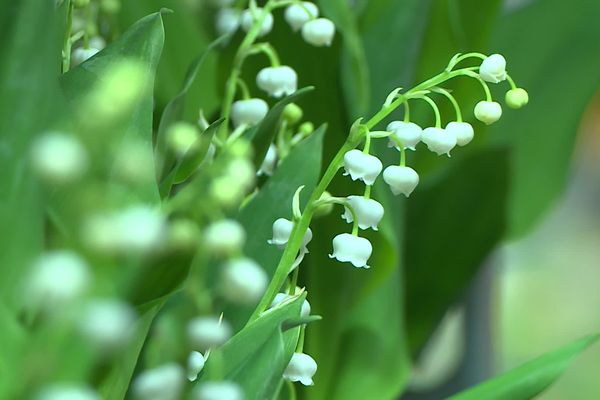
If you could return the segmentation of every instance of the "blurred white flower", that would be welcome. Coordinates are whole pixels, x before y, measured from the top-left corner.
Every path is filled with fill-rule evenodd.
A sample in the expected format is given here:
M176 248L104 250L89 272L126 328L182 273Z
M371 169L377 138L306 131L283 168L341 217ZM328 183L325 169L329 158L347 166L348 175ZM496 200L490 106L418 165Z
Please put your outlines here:
M294 93L297 89L297 74L290 66L278 66L276 67L266 67L259 71L256 78L256 82L258 87L266 92L273 97L280 97Z
M221 279L221 284L222 294L231 302L243 304L251 304L259 300L264 293L268 283L268 277L265 271L254 261L248 258L238 258L228 262L224 267Z
M241 25L244 31L248 32L252 27L255 21L256 20L260 19L264 11L260 6L255 9L255 15L252 14L252 10L247 9L242 12L241 19ZM272 31L274 20L272 13L267 13L263 20L262 24L259 30L258 36L261 37L266 35Z
M335 25L329 19L323 18L318 18L306 22L302 27L302 36L305 41L310 44L318 47L331 45L335 34Z
M73 384L57 383L43 388L34 398L36 400L101 400L100 395L92 389L86 386Z
M231 33L236 31L240 27L241 13L239 10L230 8L222 8L217 12L215 24L218 35L222 35Z
M200 352L196 351L192 351L189 355L187 361L187 377L190 382L192 382L196 380L199 374L203 370L206 361L204 357Z
M291 234L294 224L292 221L282 218L278 218L273 224L273 238L267 241L270 244L276 245L278 248L283 249L287 243ZM312 239L313 235L312 230L308 228L304 236L303 245L304 249Z
M506 67L506 60L502 55L498 54L493 54L484 59L481 64L479 68L479 74L482 79L487 82L494 83L498 83L505 80L507 78Z
M366 198L362 196L348 196L347 200L356 213L358 221L358 225L360 229L366 229L371 228L374 230L378 230L378 225L384 214L384 209L382 205L375 200ZM345 211L342 217L346 222L351 223L354 221L351 211L345 206Z
M302 6L299 4L293 4L286 8L284 15L286 21L294 31L298 31L310 20L318 17L319 13L318 7L314 3L310 2L302 2Z
M429 150L439 155L446 154L450 157L450 151L455 147L457 143L457 139L455 135L451 132L445 130L442 128L430 127L423 130L422 134L421 141L426 144Z
M270 308L274 308L281 303L287 300L296 298L296 295L290 295L286 293L277 293L275 297L270 306ZM306 317L310 315L311 308L310 304L306 298L303 302L301 309L301 316Z
M223 219L209 225L204 232L204 244L207 249L217 254L223 255L235 253L243 247L246 239L246 234L244 229L239 222L231 219Z
M80 47L73 50L71 54L71 64L73 67L78 65L86 61L98 53L101 50L91 46L87 48Z
M392 132L392 135L397 138L405 149L415 150L416 145L420 142L422 133L422 128L418 125L412 122L396 121L392 121L387 127L387 131ZM398 144L390 138L389 143L389 147L395 147L399 149Z
M262 120L266 115L269 109L267 104L264 100L257 98L251 98L253 99L239 100L233 103L231 113L231 118L235 128L243 124L250 125L255 125L262 121Z
M414 189L415 189L419 182L419 177L416 171L410 167L402 166L389 166L384 170L383 177L384 181L389 185L391 190L394 195L403 194L408 198Z
M262 175L272 176L275 170L277 163L277 147L272 143L269 147L265 157L257 174Z
M148 370L142 372L136 377L132 384L132 391L135 399L144 400L179 400L183 391L184 381L185 381L183 368L176 363L167 364Z
M30 155L33 168L37 175L48 182L56 184L63 184L72 182L78 179L86 172L88 165L88 158L86 150L78 140L73 136L58 132L51 131L43 134L33 142Z
M336 236L333 240L333 254L328 255L330 258L334 258L341 262L350 262L356 267L369 269L371 267L367 265L367 262L372 253L372 244L365 238L356 236L347 233L343 233Z
M377 157L367 154L366 154L359 150L355 149L348 151L344 156L344 165L345 171L344 175L350 175L353 180L362 180L367 185L372 185L383 168L381 161Z
M184 156L185 154L200 137L200 133L194 125L181 121L169 126L167 133L167 143L171 150L179 157Z
M206 317L198 317L189 321L187 325L187 337L193 349L202 351L221 346L223 344L231 337L232 329L228 322L215 317L208 316Z
M129 341L134 331L136 315L132 308L126 303L113 299L98 299L89 302L84 305L79 321L79 329L83 336L88 340L90 344L96 347L103 352L111 353L124 347Z
M474 137L474 130L471 124L467 122L450 122L445 126L445 131L455 136L456 138L457 145L464 146L471 142Z
M487 125L489 125L499 120L502 114L502 108L500 104L496 102L492 101L481 101L476 104L474 111L474 114L477 119Z
M283 374L284 379L294 382L299 382L306 386L310 386L314 384L313 379L312 379L317 370L317 362L310 356L303 353L294 353L290 361Z
M200 384L194 391L192 396L193 400L244 400L244 394L241 388L236 383L227 381L208 381Z

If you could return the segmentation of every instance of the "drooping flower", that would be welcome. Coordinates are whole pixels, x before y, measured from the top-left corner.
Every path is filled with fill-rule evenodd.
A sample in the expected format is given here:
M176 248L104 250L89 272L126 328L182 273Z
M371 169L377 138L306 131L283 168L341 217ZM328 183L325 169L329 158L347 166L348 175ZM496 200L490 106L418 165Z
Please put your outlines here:
M192 382L196 380L199 374L204 368L206 361L204 357L200 352L196 351L192 351L189 355L187 361L187 377L190 382Z
M268 282L268 277L264 270L254 261L248 258L240 258L229 261L224 267L221 279L221 285L222 293L229 301L242 304L250 304L260 299L266 289Z
M446 125L445 131L456 137L456 141L458 146L464 146L471 142L474 136L474 130L471 124L467 122L451 122Z
M284 218L278 218L273 224L273 238L267 242L276 246L281 249L285 248L291 234L294 224L293 222ZM304 236L303 245L304 249L312 239L313 235L311 230L312 229L308 228Z
M133 398L141 400L179 400L182 393L184 382L184 371L180 365L173 363L169 363L140 373L133 382L132 387Z
M251 9L247 9L242 12L241 19L241 25L244 31L248 32L252 27L255 21L259 19L263 13L263 8L257 6L254 16ZM262 24L259 31L258 36L261 37L266 35L272 31L274 20L272 13L267 13L263 20Z
M529 98L528 94L526 90L522 88L517 88L509 90L506 94L505 99L506 103L509 107L514 109L518 109L528 104Z
M136 315L132 308L127 304L117 300L111 299L99 299L91 301L84 305L79 323L79 329L82 335L94 346L104 353L109 353L123 348L128 342L134 332Z
M506 67L506 60L502 55L498 54L493 54L484 59L481 64L479 68L479 74L482 79L487 82L494 83L498 83L505 80L507 78Z
M58 383L47 386L40 390L34 398L36 400L100 400L101 396L90 387L70 384L60 384Z
M350 175L353 180L362 180L367 185L373 185L377 177L381 172L383 166L381 162L377 157L364 153L356 149L354 149L347 152L344 156L344 161L345 175Z
M305 41L311 45L319 47L331 45L335 34L335 25L329 19L323 18L318 18L306 22L302 27L302 36Z
M278 66L276 67L268 67L264 68L257 74L256 81L258 87L266 92L273 97L280 97L294 93L297 89L297 74L290 66Z
M457 139L455 135L451 132L449 132L441 128L430 127L423 130L421 141L427 145L429 150L439 155L446 154L450 157L450 151L455 147L457 143Z
M362 196L348 196L347 201L354 210L358 220L358 225L360 229L366 229L371 228L377 232L378 228L377 226L383 217L384 213L384 209L382 205L375 200L366 198ZM347 223L352 223L354 220L352 212L345 206L345 211L342 217Z
M299 382L306 386L312 386L314 383L312 379L317 370L317 362L310 356L303 353L294 353L290 361L283 374L284 379L293 382Z
M257 171L257 175L263 175L272 176L275 170L277 163L277 159L278 155L276 146L272 143L269 147L264 159L258 172Z
M213 223L207 227L204 233L204 245L208 249L216 254L231 254L241 249L245 242L246 238L246 234L243 227L237 221L229 219L225 219Z
M475 107L474 112L475 117L480 121L488 125L489 125L499 120L502 114L502 108L500 104L496 102L492 101L479 101Z
M88 157L85 149L82 145L75 137L59 132L47 132L34 141L31 150L31 161L35 172L43 179L51 183L58 184L63 184L72 182L80 178L86 171L88 164Z
M275 307L279 304L286 300L296 298L296 296L294 295L290 295L287 293L277 293L275 297L270 306L270 308L274 308ZM310 315L311 307L307 299L306 301L306 298L303 302L301 309L301 315L302 317L306 317ZM296 288L297 293L299 288Z
M251 99L239 100L233 103L231 111L231 118L235 127L242 125L240 124L254 125L258 124L266 115L269 109L267 104L264 100L257 98L253 98Z
M419 183L419 177L416 171L410 167L402 166L388 166L383 173L383 180L389 185L390 189L394 195L403 194L408 198Z
M365 238L355 236L347 233L343 233L336 236L333 240L333 254L328 255L330 258L334 258L342 262L349 262L358 268L371 268L367 264L367 262L372 253L372 244Z
M416 145L421 141L422 129L420 126L412 122L398 121L392 121L387 127L387 131L392 132L393 137L397 138L405 149L415 150ZM394 140L390 139L389 143L389 147L395 147L399 149L398 144Z
M293 4L286 8L285 12L284 17L286 21L291 27L295 31L299 30L309 21L314 18L318 17L319 12L318 8L314 3L310 2L302 2L302 6L298 4Z
M244 394L241 388L236 383L228 381L209 381L205 382L202 382L194 391L192 395L192 400L244 400Z
M239 10L230 8L223 8L218 11L216 18L215 24L218 35L228 34L236 31L240 27L241 13Z
M80 47L73 50L71 56L71 64L73 67L78 65L86 61L96 55L100 50L91 46L87 48Z
M231 337L232 329L228 322L219 318L210 316L205 316L201 317L197 317L189 321L187 325L187 338L193 349L202 351L221 346L223 344Z

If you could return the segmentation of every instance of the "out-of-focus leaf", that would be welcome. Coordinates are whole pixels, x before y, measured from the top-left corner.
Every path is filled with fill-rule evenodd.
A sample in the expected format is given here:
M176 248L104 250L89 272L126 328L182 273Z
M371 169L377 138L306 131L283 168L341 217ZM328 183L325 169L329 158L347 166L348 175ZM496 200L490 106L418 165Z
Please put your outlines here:
M495 140L511 143L514 153L511 164L512 184L509 199L509 236L513 238L523 235L541 218L564 188L569 172L569 165L578 126L586 105L600 86L600 53L596 51L600 29L596 17L600 12L600 2L593 0L579 1L577 6L558 0L532 2L502 16L496 26L492 42L494 50L506 55L509 70L518 84L529 91L531 100L529 105L518 111L507 111L503 117L492 129ZM523 34L524 30L532 34Z
M253 161L256 168L258 169L266 156L269 146L273 142L277 132L277 128L283 111L285 106L298 100L315 88L309 87L305 87L284 98L275 104L269 111L260 124L247 133L247 137L252 141L254 153Z
M597 341L600 336L596 334L578 340L526 363L490 380L484 382L472 388L451 397L452 400L528 400L537 396L555 382L571 363L578 354Z
M299 328L296 328L282 332L282 326L286 321L297 319L300 315L302 304L306 296L302 295L296 299L270 310L254 321L229 340L220 350L222 357L222 363L225 367L224 378L238 383L244 391L247 398L258 399L269 399L273 398L285 368L291 358L294 349L288 345L296 342ZM209 357L200 382L210 379L211 371L214 367L213 358Z
M406 305L406 315L410 350L414 355L422 347L450 304L457 300L460 294L467 286L484 259L503 236L506 216L506 195L509 185L507 152L503 149L497 149L466 156L449 170L421 183L407 202L405 244Z

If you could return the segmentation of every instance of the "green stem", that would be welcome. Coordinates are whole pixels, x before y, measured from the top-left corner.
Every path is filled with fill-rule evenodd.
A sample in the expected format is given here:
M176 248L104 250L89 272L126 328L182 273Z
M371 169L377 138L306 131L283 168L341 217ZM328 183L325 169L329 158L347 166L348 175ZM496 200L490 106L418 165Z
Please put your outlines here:
M486 97L486 101L490 102L494 100L493 99L489 88L487 84L478 74L471 71L465 71L464 74L465 75L472 78L477 80L481 85L485 93Z
M63 55L62 72L64 73L68 72L70 68L71 56L71 46L72 48L71 37L72 23L74 6L71 0L67 0L67 20L66 24L64 40L63 45Z
M456 118L457 122L461 122L463 121L462 117L462 113L460 107L458 103L454 97L448 90L441 88L434 88L433 91L441 94L448 98L449 100L452 104L456 114Z
M426 95L423 96L418 98L425 100L432 108L434 112L436 121L435 126L437 128L441 128L441 115L438 107L436 103Z
M507 79L511 87L511 89L516 89L518 88L515 83L511 76L507 74Z
M366 199L370 199L372 187L371 185L366 185L364 194L364 198Z
M403 103L405 112L404 115L404 122L409 122L410 120L410 110L408 100L407 98Z

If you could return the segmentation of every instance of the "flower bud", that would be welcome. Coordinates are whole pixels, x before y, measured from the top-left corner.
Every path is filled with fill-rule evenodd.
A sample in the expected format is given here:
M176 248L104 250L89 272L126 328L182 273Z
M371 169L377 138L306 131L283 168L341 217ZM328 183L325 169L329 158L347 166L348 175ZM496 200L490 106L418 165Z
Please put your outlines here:
M106 42L105 39L101 36L94 36L89 39L90 48L91 47L99 50L103 50L106 46Z
M129 305L120 301L111 299L95 300L88 303L84 306L82 316L79 322L79 327L82 334L94 347L103 352L107 352L111 353L120 349L127 345L134 331L136 317L135 313Z
M295 299L297 295L290 295L286 293L277 293L275 297L270 306L270 308L273 308L285 301L289 299ZM306 317L310 315L311 307L309 302L305 299L302 304L300 316L302 317ZM296 288L295 292L297 293L299 288Z
M284 379L294 382L299 382L306 386L312 386L314 383L312 379L317 370L317 362L310 356L303 353L294 353L290 361L283 374Z
M356 214L358 221L358 225L360 229L366 229L371 228L376 231L378 230L377 226L383 217L384 213L384 209L382 205L375 200L366 198L361 196L348 196L347 199ZM351 211L345 206L345 211L342 217L346 222L351 223L354 221Z
M298 4L293 4L286 8L284 15L285 20L289 24L293 31L298 31L310 20L318 17L319 12L318 8L314 3L310 2L302 2L302 6Z
M285 248L290 236L294 226L294 223L291 221L283 218L279 218L274 222L272 227L273 233L273 238L267 241L269 245L270 243L276 246L281 249ZM304 236L303 247L306 248L307 244L312 240L313 234L310 228L308 228Z
M241 388L235 383L227 381L208 381L200 384L194 391L192 397L193 400L244 400L244 394Z
M299 106L294 103L290 103L284 107L283 113L283 117L289 125L293 125L297 123L302 119L303 115L303 111Z
M333 254L328 255L330 258L334 258L341 262L350 262L356 267L369 269L371 267L367 265L367 262L372 253L372 244L365 238L355 236L347 233L343 233L336 236L333 240Z
M204 235L205 247L212 252L219 255L225 255L232 254L241 250L246 240L246 234L244 229L237 221L229 219L225 219L213 223L206 228Z
M289 95L293 93L297 90L297 74L290 66L278 66L276 67L268 67L264 68L257 74L256 81L258 87L266 92L273 97L281 97L284 95Z
M239 10L230 8L221 8L216 15L215 25L218 35L223 35L235 32L239 28L241 16L241 12Z
M242 12L241 19L241 25L244 31L248 32L252 27L255 21L261 18L264 11L260 6L255 9L255 14L254 16L251 9L247 9ZM272 30L274 21L272 13L267 13L263 20L262 24L259 31L258 36L261 37L267 35Z
M381 172L383 166L381 162L377 157L364 153L356 149L348 151L344 156L344 165L345 171L344 175L350 175L353 180L362 180L367 185L373 185L373 184L377 177Z
M384 170L383 177L384 181L390 186L390 189L394 195L403 194L408 198L419 183L419 177L416 171L410 167L402 166L389 166Z
M457 143L457 139L455 135L451 132L449 132L441 128L430 127L423 130L422 134L421 141L427 145L429 150L439 155L446 154L450 157L450 151L455 147Z
M259 300L266 289L268 282L268 277L264 270L254 261L248 258L240 258L230 261L225 265L221 279L221 288L223 296L231 302L242 304L251 304Z
M474 130L471 124L464 122L451 122L447 124L445 129L447 133L453 134L456 138L457 145L464 146L471 142L474 137Z
M400 141L405 149L415 150L416 145L420 142L422 133L422 128L416 124L411 122L397 121L392 121L387 127L387 131L391 132L394 137ZM396 142L390 139L389 143L389 147L395 147L400 150Z
M100 395L90 388L86 386L59 384L53 384L42 389L34 398L36 400L101 400Z
M299 128L299 133L304 136L307 136L311 134L314 130L314 125L312 122L308 121L303 123L302 123Z
M314 216L317 217L325 216L329 214L333 211L334 205L333 203L326 203L320 205L315 209ZM330 193L326 191L325 190L321 196L320 195L319 201L328 199L332 197Z
M200 352L196 351L192 351L188 356L187 365L187 377L190 382L194 382L197 378L199 374L203 369L206 361L204 357Z
M88 166L88 157L85 149L75 137L58 132L49 132L36 139L31 148L31 162L34 170L40 177L50 183L57 184L66 184L77 180L84 174Z
M302 26L302 36L305 41L311 45L319 47L331 45L335 34L335 25L329 19L323 18L317 18L309 21Z
M490 101L481 101L475 106L474 113L475 117L480 121L488 125L489 125L499 120L502 114L502 109L500 104L496 102Z
M169 226L167 242L170 248L177 251L189 252L190 251L195 251L200 242L200 238L201 236L200 231L197 225L193 220L183 219L176 219L171 221Z
M179 122L170 126L167 131L167 143L173 152L180 157L184 155L199 138L199 133L196 127L186 122Z
M48 309L61 308L70 302L78 298L85 292L89 285L91 280L91 274L87 263L79 256L75 253L68 251L54 251L43 254L37 261L34 266L27 284L27 288L26 292L27 300L38 306Z
M267 104L264 100L256 98L252 98L254 99L239 100L233 103L231 113L231 118L235 127L242 124L255 125L259 123L266 115L269 109Z
M479 74L482 79L487 82L494 83L498 83L505 80L507 76L506 69L506 60L502 55L498 54L493 54L484 59L481 64L479 68Z
M509 107L514 109L518 109L528 104L529 98L527 91L521 88L516 88L510 90L506 93L505 98L506 103Z
M218 347L224 344L232 335L232 327L224 320L220 320L216 317L198 317L189 321L187 325L187 338L193 349L205 351L209 349Z
M73 50L71 54L71 66L74 67L86 61L96 55L100 50L94 47L90 47L86 48L80 47Z
M277 147L272 143L269 147L264 159L259 170L257 174L262 175L272 176L275 170L277 163Z
M143 400L179 400L183 391L184 381L184 370L177 364L173 363L160 366L156 368L142 372L134 380L132 386L132 391L134 399Z

